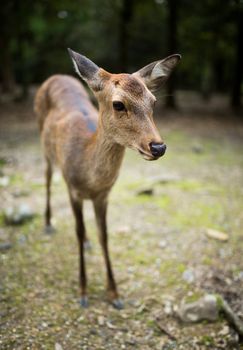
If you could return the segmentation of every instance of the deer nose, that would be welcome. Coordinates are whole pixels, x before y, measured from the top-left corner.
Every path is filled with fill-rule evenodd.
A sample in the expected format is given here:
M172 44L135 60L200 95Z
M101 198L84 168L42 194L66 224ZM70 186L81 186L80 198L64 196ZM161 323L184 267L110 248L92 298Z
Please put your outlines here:
M149 145L150 146L150 150L153 156L156 157L160 157L164 155L167 147L166 146L165 144L151 142Z

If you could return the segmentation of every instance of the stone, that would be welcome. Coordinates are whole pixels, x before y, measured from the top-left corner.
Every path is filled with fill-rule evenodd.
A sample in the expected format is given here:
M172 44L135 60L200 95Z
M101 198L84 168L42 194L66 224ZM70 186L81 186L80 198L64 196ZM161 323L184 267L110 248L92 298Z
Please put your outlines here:
M3 187L7 187L8 186L10 181L8 176L1 176L0 179L0 186Z
M200 154L204 152L203 146L200 144L194 144L192 147L192 151L195 153Z
M9 207L5 209L3 214L5 222L8 225L20 225L27 221L32 220L35 215L34 213L28 204L22 203L24 204L21 204L17 207Z
M98 316L98 323L100 326L104 326L105 324L105 317L103 315L99 315L101 316Z
M159 243L159 247L163 249L164 248L167 246L167 241L165 240L161 240Z
M228 234L220 231L208 228L206 231L206 235L210 238L211 238L222 241L223 242L224 242L228 241L229 237Z
M216 321L218 317L219 310L216 296L209 294L207 294L202 298L192 303L181 304L177 311L177 314L179 318L182 322L188 323L192 323L199 322L203 320L214 321Z
M153 188L146 188L139 190L137 193L138 196L144 195L148 196L152 196L154 195L154 191Z
M183 280L184 280L188 283L193 283L195 279L193 271L190 269L188 269L184 271L182 275Z
M5 243L0 243L0 251L4 251L8 250L12 248L12 244L9 242L3 242Z
M175 182L180 180L180 177L176 174L164 174L162 175L154 176L150 178L151 183L156 184L166 184L171 182Z

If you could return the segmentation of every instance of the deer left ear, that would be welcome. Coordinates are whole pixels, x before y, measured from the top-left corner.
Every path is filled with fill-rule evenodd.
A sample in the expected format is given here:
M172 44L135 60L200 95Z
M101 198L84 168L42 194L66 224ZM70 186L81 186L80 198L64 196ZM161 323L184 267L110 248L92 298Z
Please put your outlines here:
M133 74L143 80L149 90L154 91L158 89L168 78L173 70L180 60L182 56L178 54L174 54L162 60L158 61L156 61L144 67L138 71L134 73Z

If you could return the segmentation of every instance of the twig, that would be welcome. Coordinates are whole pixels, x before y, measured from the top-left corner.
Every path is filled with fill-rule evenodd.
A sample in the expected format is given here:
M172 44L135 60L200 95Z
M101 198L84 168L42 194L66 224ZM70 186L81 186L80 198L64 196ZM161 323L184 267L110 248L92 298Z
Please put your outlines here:
M227 302L222 296L218 296L218 300L220 305L221 310L223 311L227 319L232 325L235 329L238 334L239 334L242 339L243 337L243 323L235 313Z
M155 322L158 328L164 333L172 340L175 340L176 342L177 338L173 335L171 333L166 326L162 325L159 319L157 318L155 318Z

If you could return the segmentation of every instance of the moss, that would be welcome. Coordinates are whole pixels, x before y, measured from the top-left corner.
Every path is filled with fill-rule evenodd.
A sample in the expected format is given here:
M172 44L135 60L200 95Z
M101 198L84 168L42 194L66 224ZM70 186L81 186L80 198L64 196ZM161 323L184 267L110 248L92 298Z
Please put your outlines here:
M191 303L195 302L200 299L203 295L204 293L201 291L195 291L197 292L193 292L192 294L186 296L185 298L185 302L187 303Z
M213 337L208 335L204 335L204 336L200 338L200 343L203 345L209 346L213 346L214 345L214 341Z
M208 266L212 266L213 262L212 258L211 258L208 256L204 256L202 260L202 263Z
M11 175L10 180L10 184L13 185L23 185L24 181L23 175L19 173L14 173L16 174ZM27 187L27 184L26 185Z
M0 157L0 168L3 168L7 163L7 161L4 157Z

